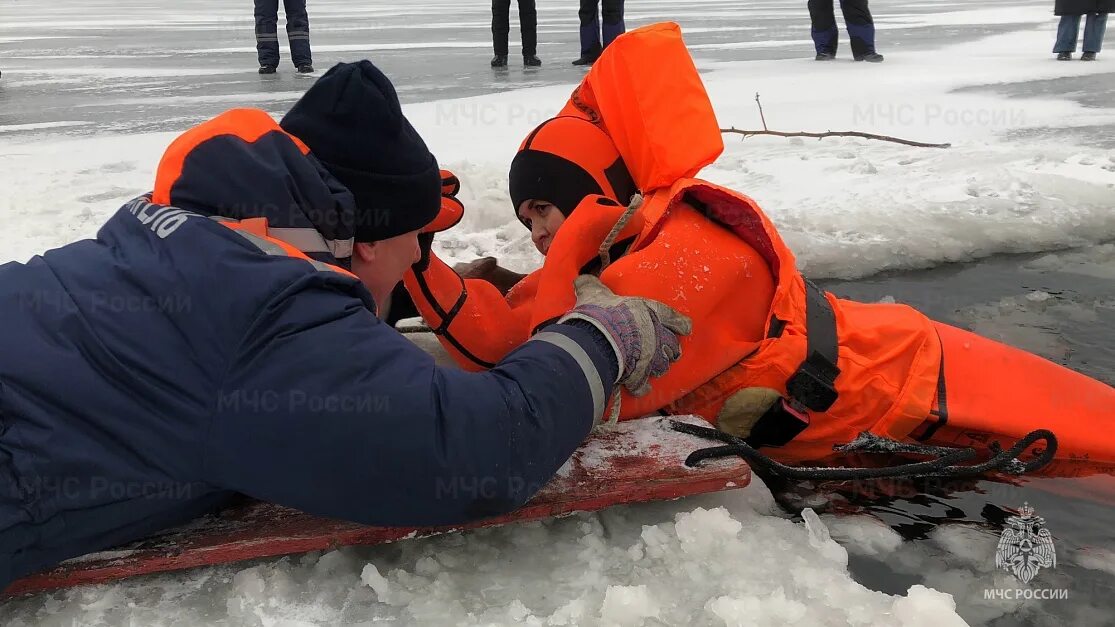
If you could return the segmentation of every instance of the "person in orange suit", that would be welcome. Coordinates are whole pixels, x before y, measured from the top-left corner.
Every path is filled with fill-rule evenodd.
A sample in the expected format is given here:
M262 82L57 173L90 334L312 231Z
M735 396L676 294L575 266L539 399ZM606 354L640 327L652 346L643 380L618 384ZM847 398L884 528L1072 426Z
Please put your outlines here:
M823 291L799 273L794 256L758 203L742 194L695 177L723 151L722 137L711 103L675 24L656 24L620 36L600 58L556 117L541 124L524 140L508 174L513 208L546 261L506 293L484 280L463 278L431 254L403 278L416 306L453 358L465 369L486 369L573 303L576 277L592 273L617 294L637 295L665 302L694 320L694 332L682 340L678 365L639 395L624 392L610 404L612 418L627 419L655 413L696 414L757 446L778 447L770 454L789 461L821 458L865 431L893 439L969 445L968 431L1016 437L1048 425L1050 415L1088 413L1090 409L1115 407L1115 390L1037 357L931 320L906 304L850 302ZM1076 450L1115 460L1115 445L1098 443L1077 426L1057 425ZM1010 384L988 387L980 372L990 364L1029 391L1021 397Z
M928 319L907 306L847 304L810 286L797 270L793 255L753 199L693 177L724 150L712 106L675 24L645 27L620 38L598 62L557 117L543 123L526 138L512 164L508 182L516 214L545 258L544 265L504 294L487 281L462 278L434 254L426 255L403 280L417 307L453 358L465 369L487 369L574 301L573 282L580 274L594 274L618 294L637 294L667 302L696 321L694 333L682 340L680 365L655 382L644 396L622 392L610 407L613 418L632 418L660 411L697 414L759 444L782 446L787 454L810 456L831 451L831 441L846 441L868 428L903 437L926 419L936 391L940 349ZM836 319L866 317L883 318L882 331L903 339L900 345L855 344L856 326L836 325ZM672 78L659 89L653 81L636 91L624 91L625 78L649 73ZM807 308L832 322L807 340L807 328L826 325L807 322ZM840 352L813 345L826 339L840 343Z

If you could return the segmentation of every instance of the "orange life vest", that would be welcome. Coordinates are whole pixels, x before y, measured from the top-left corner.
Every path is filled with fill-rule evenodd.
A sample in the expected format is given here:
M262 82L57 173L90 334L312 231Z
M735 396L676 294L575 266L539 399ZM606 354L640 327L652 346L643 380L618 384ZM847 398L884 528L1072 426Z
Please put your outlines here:
M791 401L776 403L768 413L783 430L770 443L785 444L770 454L790 461L823 457L864 430L892 438L964 445L1020 437L1034 428L1052 428L1062 441L1057 455L1061 464L1099 460L1115 468L1115 439L1095 436L1115 420L1115 388L1016 349L941 324L902 304L859 304L824 293L800 276L793 255L755 202L743 195L693 177L724 148L715 116L675 24L639 28L617 39L588 73L560 115L582 117L608 131L645 200L621 233L611 255L614 260L599 276L616 293L656 298L693 317L694 332L681 340L682 356L666 375L651 381L652 393L641 399L622 397L622 419L657 411L698 414L715 423L740 397L756 391ZM582 272L598 272L597 248L624 210L589 197L567 218L551 245L544 266L503 297L494 286L479 280L462 280L438 260L422 277L409 276L406 283L423 315L442 335L443 342L463 366L475 369L492 365L539 327L574 306L573 279ZM983 374L989 367L1000 384L987 386ZM770 427L766 413L756 426ZM648 76L667 76L669 80L646 80Z
M711 104L675 23L643 27L618 38L587 74L560 115L581 117L598 125L612 138L638 188L646 195L642 206L622 229L613 248L614 262L598 274L615 293L655 298L694 318L694 332L681 340L682 357L664 376L652 381L652 393L640 398L622 396L621 419L661 411L698 414L715 423L731 396L746 388L769 388L807 408L808 428L800 420L768 443L793 441L781 451L787 456L820 456L830 452L832 443L848 441L867 428L892 437L904 437L928 417L936 389L941 350L927 318L903 305L862 305L839 300L814 290L814 315L827 313L827 350L807 361L808 292L792 255L760 208L748 197L691 177L722 153L723 142ZM484 281L462 279L436 257L421 275L410 272L404 280L420 312L438 334L447 350L466 369L490 367L534 332L576 305L572 284L579 273L600 271L596 250L626 209L590 196L568 216L552 243L543 266L504 296ZM669 80L641 80L647 76L669 76ZM826 366L825 354L837 362Z
M622 396L621 419L639 417L663 409L671 413L698 414L715 423L729 397L746 388L768 388L791 400L790 383L807 361L809 324L807 283L796 268L794 257L757 205L745 196L700 180L687 178L650 196L617 238L617 247L626 251L599 274L602 281L618 294L643 296L665 302L694 319L694 332L681 340L682 357L665 375L651 381L652 393L641 398ZM831 452L832 443L848 442L864 430L903 439L927 418L936 395L941 349L931 322L911 307L895 304L861 304L825 295L837 341L836 376L821 384L831 385L836 399L823 410L807 411L809 424L778 452L784 458L819 457ZM598 204L590 197L571 215L555 238L543 268L530 275L504 298L488 283L461 280L443 263L420 277L410 273L406 282L420 311L439 334L445 346L465 368L485 368L575 305L573 278L594 268L598 247L625 208ZM805 376L805 386L818 383Z

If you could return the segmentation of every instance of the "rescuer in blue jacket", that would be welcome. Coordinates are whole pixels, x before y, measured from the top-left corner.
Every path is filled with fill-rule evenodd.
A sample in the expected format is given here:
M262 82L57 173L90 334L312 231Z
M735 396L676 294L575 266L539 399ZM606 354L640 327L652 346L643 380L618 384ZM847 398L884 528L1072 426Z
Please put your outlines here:
M0 265L0 586L66 559L133 540L216 509L237 492L325 516L378 525L454 524L515 510L551 478L602 415L614 385L632 386L664 372L679 353L675 333L688 333L688 321L660 303L616 296L587 281L577 307L485 374L435 367L434 360L376 317L376 308L422 253L417 233L437 216L443 201L437 162L402 114L392 85L371 63L337 65L313 86L278 125L263 110L231 110L187 132L172 143L160 163L153 191L124 205L91 240L79 241L21 263Z

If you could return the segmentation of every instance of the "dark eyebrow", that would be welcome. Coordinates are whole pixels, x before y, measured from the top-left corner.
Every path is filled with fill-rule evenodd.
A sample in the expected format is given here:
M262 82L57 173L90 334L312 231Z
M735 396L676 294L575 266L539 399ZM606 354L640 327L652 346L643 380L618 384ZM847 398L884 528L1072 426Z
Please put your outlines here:
M526 204L525 208L520 209L516 211L516 216L522 221L528 220L528 218L523 217L522 213L527 210L532 210L538 213L538 206L542 201L535 200L531 200Z

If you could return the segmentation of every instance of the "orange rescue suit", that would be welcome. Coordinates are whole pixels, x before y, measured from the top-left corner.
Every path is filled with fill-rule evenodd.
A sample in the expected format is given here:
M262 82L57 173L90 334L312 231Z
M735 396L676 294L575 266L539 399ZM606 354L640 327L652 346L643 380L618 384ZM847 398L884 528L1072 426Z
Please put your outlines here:
M724 150L715 114L675 24L660 24L638 29L618 38L592 68L559 115L581 117L608 134L645 200L611 247L612 263L599 275L615 292L660 299L694 318L694 334L682 339L682 357L664 377L652 380L652 394L640 399L623 397L621 418L657 411L699 414L723 426L752 397L785 396L810 347L836 346L838 372L833 383L838 396L832 405L808 412L808 426L771 455L790 461L821 458L865 430L896 439L914 439L947 446L983 446L992 440L1014 440L1036 428L1052 429L1059 439L1057 460L1041 473L1066 476L1115 471L1115 388L1033 355L928 319L907 305L863 304L839 299L810 286L797 270L794 258L760 208L746 196L694 178ZM545 264L503 297L494 286L479 280L463 280L436 258L423 276L408 275L405 282L422 314L441 334L442 342L465 368L484 368L526 339L541 324L573 306L572 280L580 272L599 272L596 250L624 210L607 198L589 196L568 217L551 244ZM823 324L810 326L810 312L831 312Z
M791 253L756 204L745 196L701 180L685 179L650 196L616 241L629 249L600 274L601 280L618 294L643 296L667 303L695 320L693 334L681 339L682 357L665 375L652 381L652 393L640 398L622 397L621 419L641 416L663 409L676 414L699 414L714 423L728 397L744 388L767 387L786 395L786 383L806 357L806 287ZM902 439L928 417L936 395L941 352L934 328L926 316L903 304L860 304L827 295L837 320L839 347L838 401L824 413L811 415L810 426L779 452L784 457L819 457L832 452L832 444L850 441L863 430ZM573 279L594 262L598 246L623 211L623 207L596 204L597 198L589 198L577 209L559 230L543 267L530 275L503 297L495 287L479 279L463 279L436 258L421 278L410 272L405 280L421 313L463 368L483 369L523 342L537 328L574 307Z
M623 393L620 418L628 419L660 411L700 415L714 423L729 398L746 388L769 388L787 397L787 382L807 357L807 288L792 254L760 207L747 196L692 177L721 153L723 143L711 105L675 24L641 28L618 39L580 85L561 115L578 115L599 125L614 140L645 200L616 238L611 263L598 275L616 294L644 296L665 302L694 319L694 333L681 339L682 357L664 376L652 380L652 393L638 399ZM834 381L838 399L825 411L809 412L809 426L776 454L785 459L817 458L831 453L833 444L852 440L863 430L902 440L927 419L934 404L941 361L940 344L932 323L918 311L901 304L861 304L828 296L835 317L839 375ZM600 196L589 196L567 218L553 240L543 267L525 278L505 296L483 280L461 278L436 256L422 275L409 272L404 281L418 309L462 368L485 369L528 338L536 329L574 307L573 281L578 274L599 272L598 248L626 208ZM638 82L634 79L650 71L670 76L672 80ZM661 82L670 91L656 92Z

